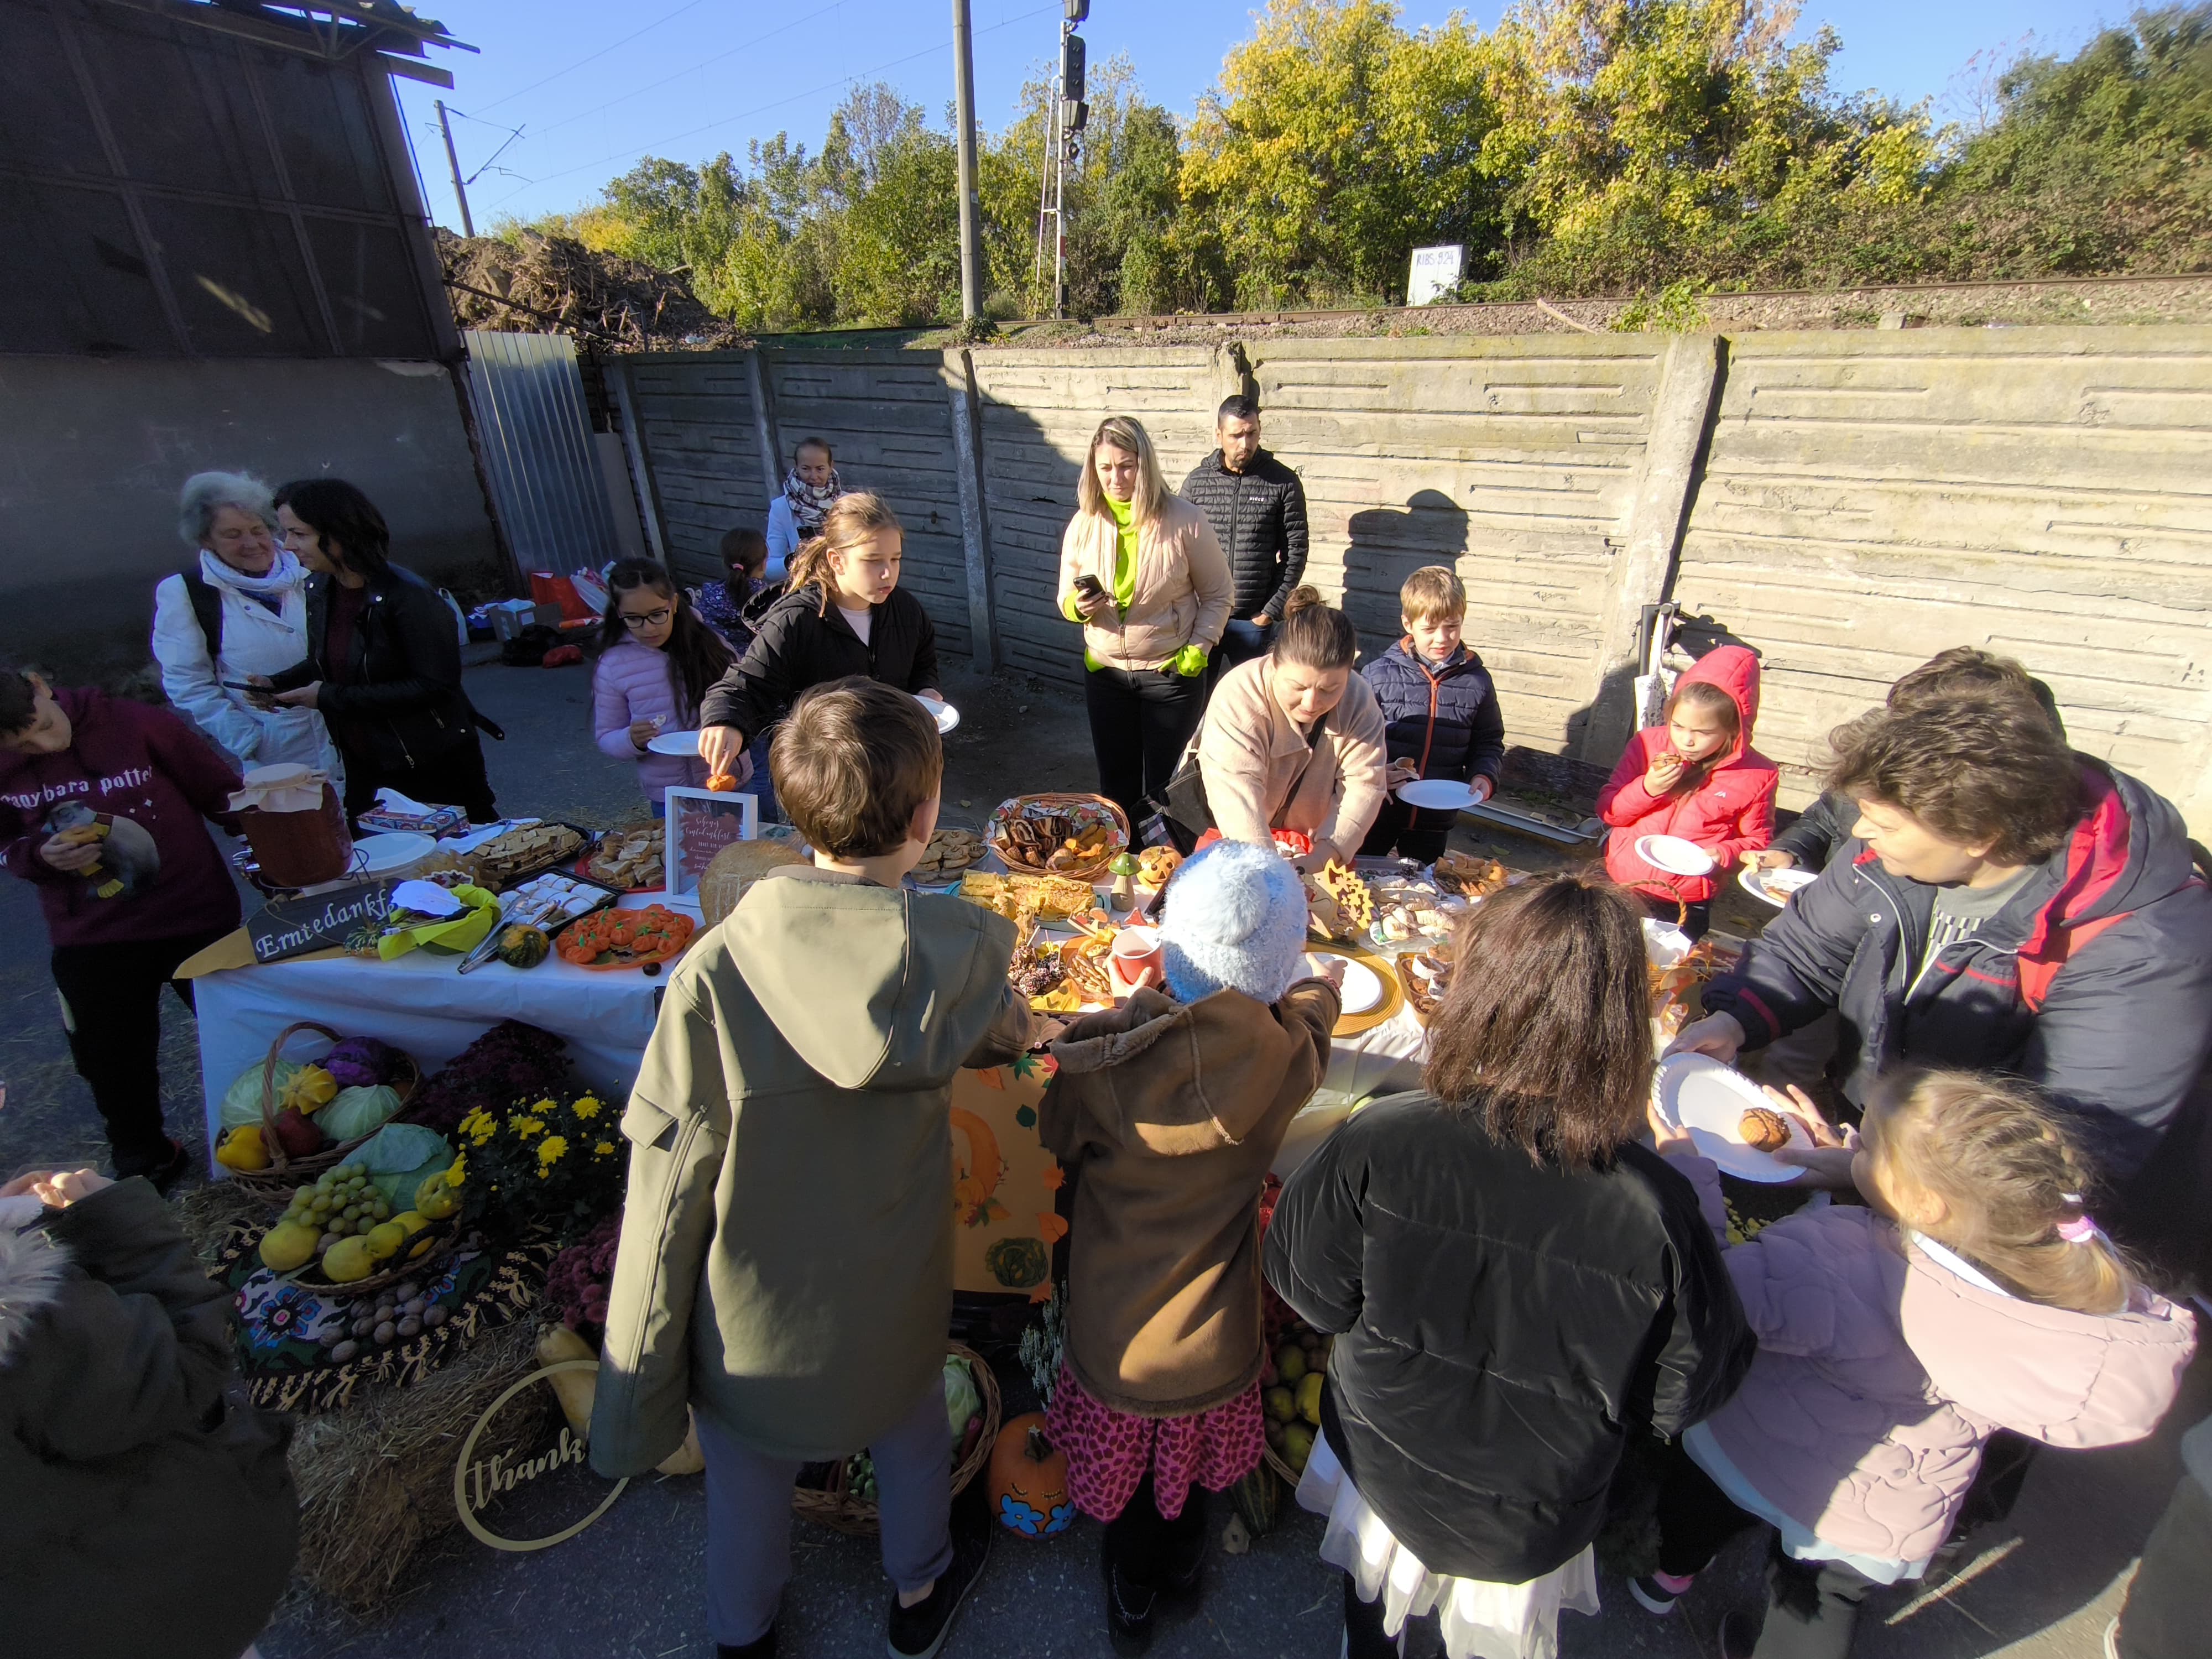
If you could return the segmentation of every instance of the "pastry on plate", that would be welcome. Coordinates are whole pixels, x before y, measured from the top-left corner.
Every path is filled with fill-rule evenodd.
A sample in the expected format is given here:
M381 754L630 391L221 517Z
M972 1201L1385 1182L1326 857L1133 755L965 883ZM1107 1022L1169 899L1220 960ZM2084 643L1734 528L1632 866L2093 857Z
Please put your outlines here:
M1771 1153L1788 1146L1792 1139L1789 1121L1780 1112L1766 1107L1753 1107L1741 1115L1737 1127L1739 1137L1744 1144L1758 1151Z

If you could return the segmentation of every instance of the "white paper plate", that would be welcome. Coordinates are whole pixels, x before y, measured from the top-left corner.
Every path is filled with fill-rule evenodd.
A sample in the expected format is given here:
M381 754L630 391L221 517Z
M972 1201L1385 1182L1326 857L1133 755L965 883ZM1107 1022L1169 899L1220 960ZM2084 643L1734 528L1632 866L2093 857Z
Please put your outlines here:
M1416 780L1400 785L1395 793L1402 802L1417 808L1437 810L1460 810L1475 804L1475 795L1470 787L1462 782L1447 779Z
M413 831L367 836L355 842L355 866L360 874L373 876L388 874L416 863L434 850L437 843L430 837Z
M695 729L662 732L649 739L646 746L649 751L659 755L679 757L696 757L699 754L700 732Z
M1804 1170L1743 1144L1737 1127L1744 1113L1753 1106L1776 1109L1756 1083L1707 1055L1686 1054L1673 1056L1659 1063L1655 1078L1655 1097L1661 1115L1687 1131L1697 1152L1711 1159L1725 1173L1749 1181L1774 1184L1796 1180ZM1781 1113L1791 1131L1791 1146L1808 1149L1814 1144L1801 1121L1790 1112Z
M935 720L940 735L949 733L959 725L961 717L958 710L949 703L916 697L923 707L930 711Z
M1739 874L1739 884L1747 892L1766 902L1779 908L1786 904L1790 896L1817 880L1818 872L1797 868L1781 868L1769 869L1747 868Z
M1329 962L1342 961L1345 968L1341 993L1340 1015L1358 1015L1374 1011L1383 1001L1386 993L1381 978L1364 964L1351 959L1308 953L1304 958L1308 975L1322 978Z
M1678 875L1693 877L1709 874L1715 868L1715 860L1701 848L1682 837L1662 835L1643 836L1636 842L1634 850L1638 857L1656 868Z

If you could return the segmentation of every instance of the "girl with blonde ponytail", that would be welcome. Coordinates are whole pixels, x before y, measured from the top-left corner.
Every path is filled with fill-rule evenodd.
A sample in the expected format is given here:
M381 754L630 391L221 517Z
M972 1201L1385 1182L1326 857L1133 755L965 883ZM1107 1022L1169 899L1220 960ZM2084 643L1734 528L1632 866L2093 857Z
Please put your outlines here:
M1809 1659L1848 1653L1858 1604L1870 1586L1918 1577L1953 1528L1991 1432L2002 1428L2057 1446L2105 1446L2146 1437L2174 1398L2194 1347L2193 1320L2145 1286L2093 1218L2089 1164L2053 1109L2024 1085L1960 1072L1901 1071L1879 1080L1856 1137L1838 1137L1801 1091L1771 1097L1815 1131L1816 1150L1780 1155L1808 1168L1815 1183L1856 1188L1864 1202L1800 1210L1723 1255L1761 1348L1740 1392L1684 1437L1661 1498L1659 1570L1631 1587L1646 1609L1665 1613L1730 1534L1763 1521L1778 1534L1764 1638L1755 1621L1731 1613L1720 1632L1723 1659L1784 1651ZM1717 1198L1717 1171L1662 1125L1662 1151Z
M820 534L803 542L790 560L787 591L765 613L747 651L702 700L700 748L712 775L733 775L748 743L779 722L801 693L816 684L853 676L872 678L915 695L933 708L943 708L933 626L920 603L898 586L902 554L902 529L888 503L870 492L842 494L823 514Z

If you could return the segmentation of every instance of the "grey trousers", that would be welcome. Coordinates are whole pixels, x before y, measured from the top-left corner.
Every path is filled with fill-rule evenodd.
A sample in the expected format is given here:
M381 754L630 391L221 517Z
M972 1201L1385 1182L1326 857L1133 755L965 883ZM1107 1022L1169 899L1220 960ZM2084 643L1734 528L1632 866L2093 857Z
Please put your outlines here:
M2207 1564L2212 1564L2212 1494L2191 1474L2184 1473L2170 1505L2144 1545L2141 1562L2118 1623L2114 1645L2122 1659L2185 1659L2204 1653L2208 1626L2212 1624L2212 1583L2208 1583Z
M708 1518L706 1552L709 1632L717 1644L742 1646L760 1638L774 1623L791 1569L789 1544L794 1483L802 1464L798 1460L768 1457L745 1446L700 1413L696 1415L705 1462ZM902 1595L926 1588L950 1565L951 1441L941 1384L933 1378L931 1386L902 1422L868 1447L877 1474L884 1568Z

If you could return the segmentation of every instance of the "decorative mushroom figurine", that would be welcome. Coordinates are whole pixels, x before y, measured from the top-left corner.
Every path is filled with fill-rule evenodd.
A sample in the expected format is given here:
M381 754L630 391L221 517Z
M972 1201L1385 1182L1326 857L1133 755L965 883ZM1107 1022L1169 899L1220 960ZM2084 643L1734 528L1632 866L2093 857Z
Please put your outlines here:
M1111 890L1111 902L1116 909L1125 911L1133 908L1135 902L1134 881L1139 872L1139 862L1133 854L1126 848L1113 859L1108 867L1114 878Z

